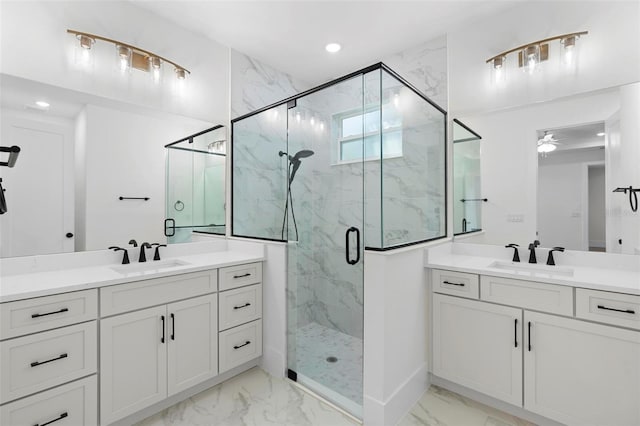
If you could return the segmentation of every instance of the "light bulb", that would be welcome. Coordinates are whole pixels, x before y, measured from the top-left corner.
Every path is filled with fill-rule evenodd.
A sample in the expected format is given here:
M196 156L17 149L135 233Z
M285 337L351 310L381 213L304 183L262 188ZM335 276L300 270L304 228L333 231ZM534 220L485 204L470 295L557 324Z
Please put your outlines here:
M118 45L116 46L117 54L118 58L119 70L123 73L130 69L132 53L131 49L126 46Z
M159 83L161 78L161 62L160 58L156 57L149 57L149 65L151 72L152 78L154 83Z

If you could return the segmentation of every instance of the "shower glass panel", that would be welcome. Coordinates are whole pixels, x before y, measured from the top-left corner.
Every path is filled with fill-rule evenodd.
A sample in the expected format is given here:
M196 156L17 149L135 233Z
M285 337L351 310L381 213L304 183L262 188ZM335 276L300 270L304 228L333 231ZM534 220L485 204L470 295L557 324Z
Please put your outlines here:
M288 362L289 376L357 416L362 415L363 383L363 234L364 226L363 157L377 155L374 148L368 153L363 131L366 114L363 108L363 76L362 74L297 99L288 110L289 129L286 153L280 159L283 168L288 170L288 196L284 203L288 210L288 281L287 290L288 312Z
M454 219L454 236L482 230L482 206L480 156L480 136L455 118L453 124L453 159L454 187L453 191Z
M446 232L446 115L444 111L433 104L386 70L381 70L380 99L381 116L380 123L382 134L380 171L381 175L381 248L387 249L403 245L445 237Z
M165 234L169 243L190 242L193 232L225 235L225 193L226 147L226 129L221 125L191 136L166 146L167 150L166 165L166 209Z
M285 104L264 111L246 118L233 124L233 134L232 201L233 205L232 226L232 235L237 236L257 238L271 240L286 240L286 232L283 221L287 191L287 178L286 157L281 157L278 152L287 152L287 105Z

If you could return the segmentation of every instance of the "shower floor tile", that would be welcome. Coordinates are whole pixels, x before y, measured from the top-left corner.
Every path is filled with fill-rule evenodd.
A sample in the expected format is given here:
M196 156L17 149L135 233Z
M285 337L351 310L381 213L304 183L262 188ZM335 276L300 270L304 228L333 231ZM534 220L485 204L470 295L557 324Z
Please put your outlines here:
M362 340L316 323L310 323L298 329L296 335L296 372L313 380L345 397L358 405L362 406L363 383L362 379L363 369L363 351ZM332 356L336 358L335 362L330 362ZM331 394L325 396L331 398ZM339 401L335 401L340 405ZM318 392L323 392L313 389Z

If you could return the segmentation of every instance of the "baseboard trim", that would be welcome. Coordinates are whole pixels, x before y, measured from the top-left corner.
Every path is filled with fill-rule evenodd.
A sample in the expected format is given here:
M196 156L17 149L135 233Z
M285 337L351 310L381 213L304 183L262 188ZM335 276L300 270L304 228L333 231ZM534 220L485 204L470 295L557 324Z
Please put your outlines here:
M271 375L278 378L285 377L286 369L286 364L284 355L280 352L271 347L264 347L263 352L262 359L260 363L260 367Z
M563 426L563 424L531 412L521 407L515 406L487 395L460 385L429 373L431 384L438 386L466 397L475 401L489 406L538 425L553 426Z
M153 405L139 411L115 422L110 424L110 426L129 426L135 423L143 420L193 396L223 382L260 364L261 358L257 358L230 370L215 377L190 388Z
M430 385L427 363L423 363L420 367L413 372L385 401L380 401L368 395L364 395L364 424L368 426L385 425L395 425L403 418L420 399L428 389Z

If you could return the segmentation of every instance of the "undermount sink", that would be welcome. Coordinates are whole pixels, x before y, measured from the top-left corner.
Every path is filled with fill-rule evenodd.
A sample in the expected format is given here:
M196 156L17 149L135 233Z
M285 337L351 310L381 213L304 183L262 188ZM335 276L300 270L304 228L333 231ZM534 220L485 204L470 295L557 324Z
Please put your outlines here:
M573 276L574 272L573 268L554 266L539 264L535 264L501 261L495 261L489 265L490 268L494 268L516 273L542 274L546 275Z
M134 273L149 274L167 271L175 268L189 265L190 263L179 260L168 260L164 261L149 261L142 263L137 263L112 267L111 268L112 270L121 274L130 274Z

